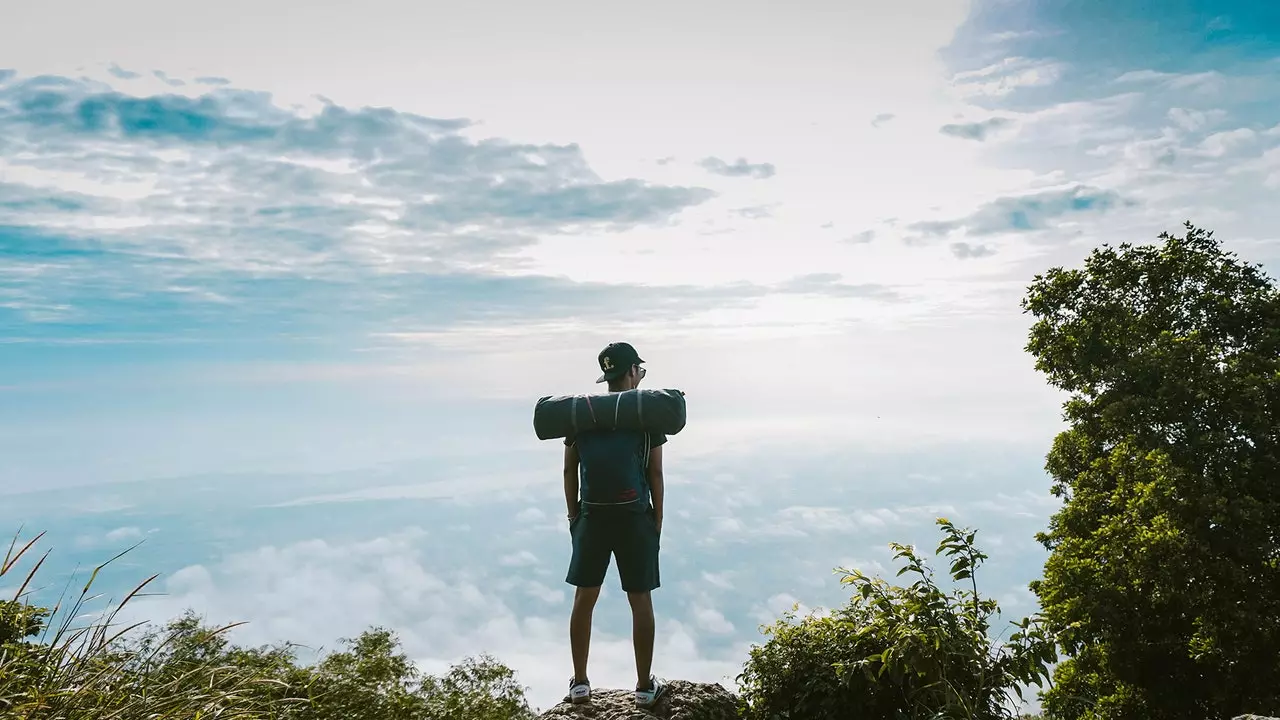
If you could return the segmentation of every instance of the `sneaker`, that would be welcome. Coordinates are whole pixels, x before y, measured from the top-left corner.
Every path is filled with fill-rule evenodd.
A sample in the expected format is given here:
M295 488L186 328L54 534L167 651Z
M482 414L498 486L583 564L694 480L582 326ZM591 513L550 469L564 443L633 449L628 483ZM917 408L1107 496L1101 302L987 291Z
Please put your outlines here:
M635 692L635 702L638 707L645 708L650 708L654 706L666 690L666 683L655 676L651 675L649 684L650 688L645 690L637 689Z
M570 682L569 699L572 704L579 704L589 702L591 695L591 690L589 682L585 680L580 682L575 678L571 678Z

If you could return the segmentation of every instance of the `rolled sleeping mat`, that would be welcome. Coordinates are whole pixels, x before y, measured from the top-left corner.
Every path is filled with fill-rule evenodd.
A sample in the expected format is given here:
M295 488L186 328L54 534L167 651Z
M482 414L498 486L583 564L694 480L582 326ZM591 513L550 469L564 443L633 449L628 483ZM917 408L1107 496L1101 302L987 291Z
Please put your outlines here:
M625 429L674 435L682 430L686 422L686 406L684 392L674 389L635 389L614 393L543 396L535 403L533 425L538 438L542 440L569 437L588 430Z

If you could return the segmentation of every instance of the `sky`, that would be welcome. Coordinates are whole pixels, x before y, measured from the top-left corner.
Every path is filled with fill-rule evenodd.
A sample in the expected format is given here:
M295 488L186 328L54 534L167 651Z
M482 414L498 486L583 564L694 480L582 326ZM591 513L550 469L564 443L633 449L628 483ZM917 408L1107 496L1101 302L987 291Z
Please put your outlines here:
M531 407L541 395L597 391L595 353L611 340L631 341L648 362L647 386L685 390L690 423L664 450L668 484L656 672L731 686L761 625L792 605L832 608L848 598L835 567L893 573L888 541L936 545L935 516L976 527L990 556L986 585L1014 616L1035 610L1027 588L1045 559L1033 537L1056 507L1042 466L1065 400L1034 369L1019 301L1036 273L1081 262L1099 244L1151 242L1190 219L1275 276L1280 241L1280 9L1256 2L1026 1L648 3L627 8L575 1L321 4L126 0L108 5L49 0L7 6L0 42L0 527L48 532L47 588L141 540L106 581L121 589L158 571L161 594L134 607L156 621L192 608L214 622L248 621L237 637L248 644L289 640L327 648L375 623L394 628L428 671L486 651L515 668L537 707L557 702L567 681L568 543L559 478L560 445L533 437ZM596 616L591 675L597 687L633 681L625 603L611 573Z

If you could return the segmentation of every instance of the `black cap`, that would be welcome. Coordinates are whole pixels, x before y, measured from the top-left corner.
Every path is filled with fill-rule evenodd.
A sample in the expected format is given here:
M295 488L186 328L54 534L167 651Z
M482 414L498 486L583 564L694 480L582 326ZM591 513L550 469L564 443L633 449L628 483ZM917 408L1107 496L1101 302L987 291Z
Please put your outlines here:
M627 373L633 365L644 363L631 344L623 342L618 342L607 345L599 354L598 359L600 368L603 374L597 379L596 383L603 383L621 376Z

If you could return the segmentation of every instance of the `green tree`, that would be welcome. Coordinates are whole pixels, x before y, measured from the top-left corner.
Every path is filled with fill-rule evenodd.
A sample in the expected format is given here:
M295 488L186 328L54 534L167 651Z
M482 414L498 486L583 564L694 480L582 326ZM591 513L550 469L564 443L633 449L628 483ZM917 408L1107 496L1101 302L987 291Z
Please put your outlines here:
M298 720L512 720L532 719L533 714L524 696L524 688L516 683L514 672L488 656L466 659L441 677L422 674L401 650L396 636L384 628L373 628L346 642L347 649L326 655L312 670L311 703L297 715Z
M1231 717L1246 711L1280 713L1280 411L1280 292L1262 270L1223 250L1211 233L1187 223L1182 237L1161 233L1162 244L1095 248L1080 269L1054 268L1033 280L1022 307L1036 318L1026 347L1052 385L1071 394L1063 409L1069 428L1057 436L1046 459L1054 494L1065 501L1038 539L1050 552L1043 579L1032 584L1049 626L1069 658L1055 669L1053 686L1043 697L1048 718L1161 719Z
M763 631L770 639L754 648L740 678L745 715L752 720L833 720L853 717L949 720L1016 718L1013 698L1025 684L1042 684L1055 657L1053 641L1042 633L1037 620L1027 619L1012 623L1017 630L1001 645L989 636L991 617L1000 611L995 600L979 596L974 572L987 557L974 545L975 533L938 519L944 536L936 551L950 561L950 578L959 585L948 594L936 585L931 570L911 547L894 543L895 559L904 563L897 575L911 573L918 578L908 587L893 586L855 570L843 572L842 582L856 588L847 605L828 615L812 615L796 621L794 610Z

